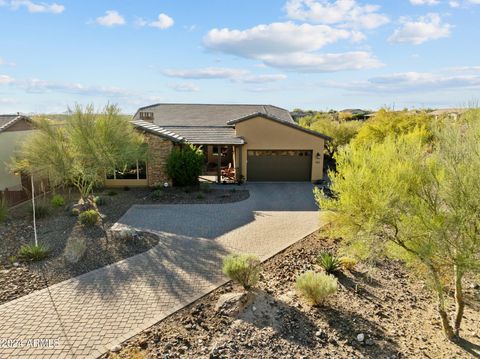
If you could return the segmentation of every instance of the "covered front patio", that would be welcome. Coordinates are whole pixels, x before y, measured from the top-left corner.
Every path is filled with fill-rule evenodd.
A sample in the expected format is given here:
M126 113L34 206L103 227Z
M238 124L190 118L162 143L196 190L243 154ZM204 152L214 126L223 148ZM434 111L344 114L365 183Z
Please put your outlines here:
M202 182L217 183L238 183L241 179L240 168L241 158L240 160L241 152L241 145L232 145L224 144L220 145L202 144L202 149L204 153L205 161L203 171L199 179Z

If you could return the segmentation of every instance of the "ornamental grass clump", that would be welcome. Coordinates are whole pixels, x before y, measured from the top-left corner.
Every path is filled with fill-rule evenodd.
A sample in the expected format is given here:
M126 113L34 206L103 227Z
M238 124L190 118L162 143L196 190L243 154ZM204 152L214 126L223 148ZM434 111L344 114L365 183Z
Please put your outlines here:
M254 255L244 254L234 254L228 256L224 258L223 263L223 273L227 276L232 280L238 283L244 287L247 291L257 283L259 279L260 269L260 259Z
M317 273L313 271L308 271L297 277L296 284L296 288L305 299L314 305L319 305L323 304L326 298L336 293L337 289L337 280L334 276L326 274L321 273Z
M333 254L329 252L321 252L317 258L317 263L324 269L327 274L332 274L339 271L341 266L341 264L337 257Z
M35 244L31 244L29 245L24 245L20 248L19 255L24 259L30 261L39 261L46 258L47 257L49 252L48 250L44 245L40 244L36 245Z

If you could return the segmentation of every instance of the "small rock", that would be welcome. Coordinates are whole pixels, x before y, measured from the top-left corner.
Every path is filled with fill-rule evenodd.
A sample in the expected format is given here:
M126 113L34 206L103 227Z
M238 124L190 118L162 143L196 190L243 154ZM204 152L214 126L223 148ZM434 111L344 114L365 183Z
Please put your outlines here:
M252 310L254 313L257 309L255 306L252 306Z
M366 345L371 346L375 343L374 342L372 339L367 339L365 342Z
M19 267L19 263L18 262L14 262L13 265L15 267Z
M317 337L321 337L322 333L322 331L320 330L316 332L315 335Z
M359 333L356 338L358 342L363 342L365 339L365 335L363 333Z
M122 348L120 345L116 345L110 349L111 352L116 353L120 352Z

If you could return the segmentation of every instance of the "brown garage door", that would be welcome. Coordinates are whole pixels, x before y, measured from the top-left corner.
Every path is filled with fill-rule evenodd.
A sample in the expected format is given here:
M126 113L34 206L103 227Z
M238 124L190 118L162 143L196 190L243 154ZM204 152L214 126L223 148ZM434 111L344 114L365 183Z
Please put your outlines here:
M247 160L247 177L248 181L311 181L312 151L306 150L249 150Z

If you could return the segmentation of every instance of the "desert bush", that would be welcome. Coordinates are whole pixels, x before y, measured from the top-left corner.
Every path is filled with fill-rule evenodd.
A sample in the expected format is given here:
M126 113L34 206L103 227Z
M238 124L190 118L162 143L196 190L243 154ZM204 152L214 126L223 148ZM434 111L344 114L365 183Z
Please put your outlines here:
M190 145L188 146L176 147L171 152L167 160L167 173L172 180L174 185L183 187L197 184L199 175L201 174L204 163L204 155L202 150L198 147Z
M80 212L81 211L77 208L73 208L71 211L71 215L74 216L79 216Z
M315 305L319 305L323 303L327 297L331 295L336 293L337 289L337 279L331 275L320 273L316 273L313 271L308 271L297 277L296 284L297 289L311 304Z
M229 277L229 278L243 286L247 290L249 289L257 283L259 279L260 267L260 262L259 258L253 255L243 254L234 254L228 256L224 258L223 263L223 273Z
M324 269L326 273L331 274L336 272L340 270L340 263L337 257L333 254L329 252L321 252L317 258L317 263Z
M23 245L20 249L19 254L23 259L31 261L39 261L46 258L48 255L48 250L44 245L40 244L36 245L32 244L30 245Z
M8 209L6 200L1 197L0 195L0 223L6 220L8 213Z
M106 199L104 197L100 196L96 196L94 199L94 203L98 206L102 206L106 204Z
M82 239L73 239L69 241L68 241L66 246L65 249L64 254L67 261L71 263L76 263L81 259L84 254L86 250L86 244L84 240Z
M200 200L205 198L205 197L204 193L200 192L198 192L196 196L197 199L201 199Z
M354 269L358 262L355 258L348 257L344 256L345 257L341 257L339 260L340 263L342 268L346 270L351 271Z
M51 205L54 207L61 207L65 205L65 200L63 196L56 194L58 195L54 195L51 200Z
M452 340L459 335L465 307L463 277L480 272L480 237L478 229L480 225L480 183L477 170L480 165L480 111L476 110L455 121L437 122L429 127L408 123L392 133L388 130L374 141L355 143L337 153L337 173L329 172L332 183L332 190L338 195L334 198L326 198L317 190L315 194L322 212L322 220L331 227L342 240L342 246L350 247L360 242L375 257L381 250L389 256L403 260L416 275L411 277L430 286L437 298L436 308L446 337ZM455 314L452 322L449 316L448 296L450 283L454 283ZM383 127L389 128L389 121L383 121Z
M79 215L79 222L83 225L92 226L96 224L99 218L99 214L97 211L93 210L86 210L88 211L81 212Z
M46 202L42 201L36 201L35 204L35 218L37 219L44 218L50 215L51 211L50 207L49 206ZM33 215L33 207L31 203L29 206L29 213Z

